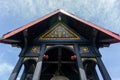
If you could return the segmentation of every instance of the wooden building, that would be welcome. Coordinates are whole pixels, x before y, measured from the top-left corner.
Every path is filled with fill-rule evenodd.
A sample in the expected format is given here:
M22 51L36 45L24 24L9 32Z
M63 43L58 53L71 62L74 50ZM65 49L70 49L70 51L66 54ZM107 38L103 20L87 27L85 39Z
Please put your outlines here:
M10 76L9 80L16 80L17 77L20 71L22 66L24 66L24 69L21 76L20 80L100 80L98 73L97 75L96 66L97 66L104 80L111 80L111 79L101 59L101 55L98 48L102 48L114 43L120 42L120 37L119 35L98 26L89 22L79 18L70 13L64 11L60 9L57 10L47 15L21 27L5 34L0 40L1 43L9 44L13 45L22 49L21 53L20 51L19 59L13 71Z

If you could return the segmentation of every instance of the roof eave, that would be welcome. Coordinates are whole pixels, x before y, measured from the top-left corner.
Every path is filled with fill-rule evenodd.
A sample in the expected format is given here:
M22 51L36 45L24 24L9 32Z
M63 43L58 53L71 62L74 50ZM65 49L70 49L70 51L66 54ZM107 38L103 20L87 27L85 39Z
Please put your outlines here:
M70 17L74 19L87 25L93 28L95 28L95 29L100 31L112 37L118 41L116 42L120 42L120 36L116 34L115 34L112 32L100 27L101 26L98 26L85 20L79 18L70 13L67 12L61 9L58 9L58 10L51 12L51 13L44 16L36 20L21 27L16 29L17 30L14 30L4 35L3 34L3 39L6 39L24 30L42 21L58 13L61 13Z

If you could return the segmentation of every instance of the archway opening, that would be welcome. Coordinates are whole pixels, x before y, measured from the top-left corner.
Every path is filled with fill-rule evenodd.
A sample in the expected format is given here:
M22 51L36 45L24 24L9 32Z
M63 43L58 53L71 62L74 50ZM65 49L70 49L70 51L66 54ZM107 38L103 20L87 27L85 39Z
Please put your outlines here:
M85 69L86 75L88 80L99 80L98 73L97 75L96 68L96 62L93 60L88 59L88 60L83 61L84 71Z
M75 54L70 48L66 47L54 47L49 49L45 52L45 53L43 57L42 69L41 73L40 80L56 80L55 78L65 78L61 80L79 80L79 73L76 59ZM58 80L60 79L56 79Z
M32 80L35 69L36 65L36 61L32 59L29 59L25 61L24 64L24 70L20 80Z

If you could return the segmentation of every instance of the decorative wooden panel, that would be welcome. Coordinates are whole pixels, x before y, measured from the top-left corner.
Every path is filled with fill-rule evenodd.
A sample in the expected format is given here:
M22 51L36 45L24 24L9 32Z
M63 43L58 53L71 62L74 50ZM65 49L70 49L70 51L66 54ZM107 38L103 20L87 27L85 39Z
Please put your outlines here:
M24 61L30 60L34 60L37 61L38 59L38 57L24 57Z
M33 46L30 51L32 53L39 53L40 51L40 47L36 46Z
M54 27L49 30L38 39L40 40L80 40L80 36L79 36L76 34L66 26L61 23L58 23L58 24L54 26Z
M80 53L89 53L89 51L88 47L80 47Z
M96 62L96 58L82 58L81 57L82 61L88 60L91 60Z

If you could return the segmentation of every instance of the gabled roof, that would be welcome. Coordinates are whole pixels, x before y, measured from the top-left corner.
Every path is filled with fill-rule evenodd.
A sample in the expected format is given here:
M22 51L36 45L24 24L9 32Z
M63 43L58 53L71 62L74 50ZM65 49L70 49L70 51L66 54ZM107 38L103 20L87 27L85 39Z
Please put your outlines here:
M103 28L101 28L101 27L87 21L79 18L75 16L72 14L60 9L56 10L52 12L51 13L44 16L30 23L23 26L5 34L3 36L0 40L1 43L16 44L18 44L24 40L23 37L23 31L27 30L29 34L28 35L32 37L28 37L31 39L34 38L31 36L35 35L38 35L38 33L41 34L43 29L44 30L46 29L52 25L54 25L51 23L56 23L56 22L58 18L58 16L61 16L62 18L62 22L63 22L75 29L77 32L84 36L88 39L90 39L90 37L96 38L98 43L110 43L108 44L113 43L120 42L120 37L119 35L112 32ZM42 31L40 31L37 33L38 28L40 30ZM35 31L36 29L36 33Z

